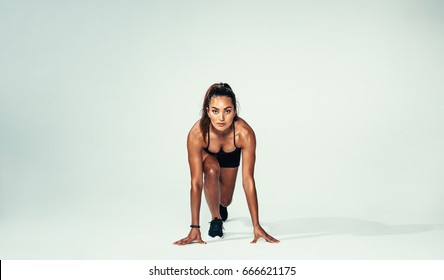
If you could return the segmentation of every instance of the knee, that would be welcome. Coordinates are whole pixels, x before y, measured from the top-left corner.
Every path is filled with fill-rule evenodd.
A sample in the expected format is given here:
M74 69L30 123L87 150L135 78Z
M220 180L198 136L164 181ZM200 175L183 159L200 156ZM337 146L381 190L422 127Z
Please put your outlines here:
M232 200L232 198L225 198L221 197L221 199L220 204L225 207L227 207L231 204Z
M209 179L219 179L220 168L218 164L217 163L215 164L207 164L204 169L205 178L208 180Z

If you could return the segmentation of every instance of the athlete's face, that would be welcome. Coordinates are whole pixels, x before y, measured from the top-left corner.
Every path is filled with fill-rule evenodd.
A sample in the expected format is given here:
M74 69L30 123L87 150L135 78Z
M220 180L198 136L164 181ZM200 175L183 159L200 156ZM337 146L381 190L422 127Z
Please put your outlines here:
M235 116L236 116L236 112L232 102L230 98L225 96L215 96L210 99L209 107L207 109L207 113L209 117L214 128L219 131L224 131L228 129L231 125Z

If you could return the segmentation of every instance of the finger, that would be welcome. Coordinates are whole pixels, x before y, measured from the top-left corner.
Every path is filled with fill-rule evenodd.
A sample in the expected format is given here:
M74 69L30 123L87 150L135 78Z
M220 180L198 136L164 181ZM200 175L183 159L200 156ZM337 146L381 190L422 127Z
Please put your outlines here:
M255 236L254 239L249 243L255 244L259 238L259 236Z
M187 236L186 238L180 239L180 240L175 242L174 244L177 245L185 245L189 243L188 240L189 239Z
M180 240L173 243L174 245L178 245L181 246L193 243L195 241L201 244L205 244L207 243L200 238L196 238L194 239L187 237L185 238L184 238Z
M180 245L178 246L183 245L184 245L184 241L182 240L178 240L180 241L177 241L173 244L176 245Z
M183 239L181 239L173 243L175 245L180 245L182 243Z
M273 243L277 243L280 241L278 240L273 237L268 235L265 239L266 239L267 242Z
M265 240L269 241L267 242L276 243L280 241L278 240L272 236L268 234L267 233L267 238Z

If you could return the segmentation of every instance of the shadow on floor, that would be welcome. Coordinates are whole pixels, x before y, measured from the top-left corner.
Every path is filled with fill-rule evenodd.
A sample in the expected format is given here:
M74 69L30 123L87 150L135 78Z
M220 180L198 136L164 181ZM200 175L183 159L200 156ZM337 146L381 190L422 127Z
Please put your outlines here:
M315 217L311 218L298 218L266 223L261 224L272 235L282 240L310 238L334 235L342 235L344 234L360 236L395 235L400 235L411 234L439 230L444 230L444 224L438 224L434 225L430 224L392 225L380 222L355 218L339 217ZM251 221L248 217L234 218L233 221L240 221L246 226L251 227ZM247 235L251 236L251 231L247 232L234 232L229 235ZM243 239L249 237L236 237L233 239Z

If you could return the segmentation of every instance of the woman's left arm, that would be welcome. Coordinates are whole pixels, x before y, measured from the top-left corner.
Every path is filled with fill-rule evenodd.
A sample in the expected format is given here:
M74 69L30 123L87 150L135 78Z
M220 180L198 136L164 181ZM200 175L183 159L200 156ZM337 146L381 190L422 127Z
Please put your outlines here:
M242 145L242 181L250 214L252 221L254 229L254 240L250 243L256 243L257 240L262 237L268 242L275 243L280 241L270 235L260 226L259 217L258 203L254 177L254 170L256 155L255 156L256 144L256 140L254 132L249 126L243 134Z

